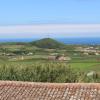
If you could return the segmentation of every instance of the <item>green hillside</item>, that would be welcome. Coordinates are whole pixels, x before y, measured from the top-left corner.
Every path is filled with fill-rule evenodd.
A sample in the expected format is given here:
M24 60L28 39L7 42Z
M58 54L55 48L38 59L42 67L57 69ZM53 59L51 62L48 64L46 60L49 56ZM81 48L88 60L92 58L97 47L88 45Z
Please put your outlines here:
M45 48L52 49L61 48L65 48L66 46L66 45L55 40L50 38L43 38L45 39L41 39L36 41L31 42L31 44L40 48Z

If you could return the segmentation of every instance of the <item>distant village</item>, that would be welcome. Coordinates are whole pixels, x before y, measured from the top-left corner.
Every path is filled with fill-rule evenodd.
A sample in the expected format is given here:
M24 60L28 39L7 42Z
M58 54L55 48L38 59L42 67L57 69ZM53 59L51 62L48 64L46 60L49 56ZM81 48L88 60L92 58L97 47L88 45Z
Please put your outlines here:
M83 52L84 55L100 55L100 50L97 46L96 48L92 46L88 46L90 47L77 47L76 50L77 51Z
M100 54L100 48L99 47L89 46L83 47L85 46L77 46L79 47L74 47L76 48L72 51L74 52L73 54L74 56L79 54L80 53L83 55L87 56L92 55L99 56ZM46 58L47 60L56 61L70 61L71 60L71 56L69 55L67 55L67 51L68 50L63 50L61 51L66 52L66 53L61 53L63 54L59 53L58 53L54 50L56 49L45 49L46 52L46 50L51 52L53 53L49 53ZM17 54L10 52L0 52L0 56L6 56L11 60L18 60L16 59L23 60L27 58L24 56L30 56L34 57L35 54L31 51L26 53L22 52L19 56ZM76 50L77 52L76 54L75 52Z

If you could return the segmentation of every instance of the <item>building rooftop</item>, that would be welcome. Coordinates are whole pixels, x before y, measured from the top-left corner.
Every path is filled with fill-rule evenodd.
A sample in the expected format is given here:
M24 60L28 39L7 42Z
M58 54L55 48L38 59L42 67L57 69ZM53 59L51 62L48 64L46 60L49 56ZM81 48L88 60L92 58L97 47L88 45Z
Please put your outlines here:
M42 83L26 82L10 81L0 81L0 100L100 100L100 83Z

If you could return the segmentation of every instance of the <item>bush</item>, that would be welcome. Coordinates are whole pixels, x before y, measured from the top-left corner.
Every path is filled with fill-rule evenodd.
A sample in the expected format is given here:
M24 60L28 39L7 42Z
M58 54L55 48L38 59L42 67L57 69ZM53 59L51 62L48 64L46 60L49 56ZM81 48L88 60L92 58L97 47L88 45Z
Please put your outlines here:
M81 82L100 82L99 76L97 77L89 78L85 76L87 75L83 72L84 73L81 73L78 71L73 70L71 67L66 65L67 64L61 63L52 63L48 62L50 63L34 63L31 65L26 65L18 64L14 65L12 64L4 65L0 67L0 80L8 80L23 81L41 82L51 82L66 83Z
M9 66L5 65L0 67L0 80L11 80L26 81L44 82L76 82L78 76L77 76L78 74L65 64L55 63L49 63L41 64L41 63L39 64L37 63L29 66L15 65L16 66L10 65Z

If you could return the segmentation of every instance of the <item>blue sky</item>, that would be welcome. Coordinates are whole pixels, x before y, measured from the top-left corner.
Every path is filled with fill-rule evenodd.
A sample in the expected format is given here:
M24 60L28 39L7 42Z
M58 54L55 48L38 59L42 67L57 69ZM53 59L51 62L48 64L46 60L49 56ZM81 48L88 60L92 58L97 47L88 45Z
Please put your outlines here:
M38 36L41 36L41 34L45 36L49 33L49 34L59 34L59 38L61 36L68 36L73 37L77 35L78 36L84 36L84 26L85 24L87 27L85 27L86 31L85 30L85 35L88 34L87 36L100 36L99 34L100 30L99 31L100 25L100 0L0 0L0 38L3 38L8 36L10 38L15 38L15 37L19 38L23 37L23 38L28 36L29 37L35 37L37 34L38 33ZM67 27L66 31L61 30L57 31L58 30L57 28L56 26L53 27L56 27L55 29L50 30L53 24L54 25L56 24L57 26L57 24L61 26L61 27L66 24L67 25L72 25L72 29L70 27L70 30L73 30L73 31L67 31L69 30ZM21 26L25 26L30 27L34 26L33 30L34 29L36 24L37 30L45 30L45 31L41 32L40 33L35 30L36 31L29 31L29 29L25 31L24 32L24 28ZM77 23L77 26L83 25L83 28L80 32L80 26L79 29L77 32L75 28L73 29L73 25L76 25ZM48 31L45 27L45 29L41 29L41 27L39 26L37 28L37 25L42 25L45 26L46 24L50 26L49 27ZM94 28L90 26L93 25L95 29L94 29L92 33L89 28L89 30L87 29L88 27ZM15 27L18 26L18 28ZM47 32L46 34L46 30L47 30ZM50 35L52 36L54 35ZM95 27L96 26L98 27ZM8 31L5 31L6 30ZM75 30L75 33L74 31Z

